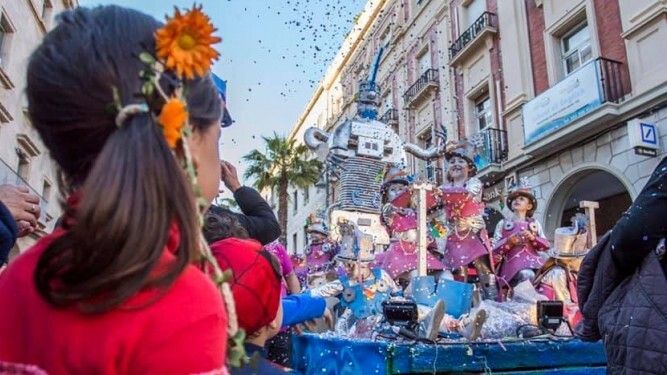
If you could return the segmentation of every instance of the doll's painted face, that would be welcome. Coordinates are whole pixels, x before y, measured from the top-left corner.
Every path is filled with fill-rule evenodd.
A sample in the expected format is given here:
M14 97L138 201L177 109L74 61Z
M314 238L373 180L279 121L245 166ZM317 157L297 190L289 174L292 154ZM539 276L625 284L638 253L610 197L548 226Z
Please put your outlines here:
M326 239L326 237L324 234L317 232L311 232L309 233L308 234L309 242L315 244L323 243Z
M533 205L529 199L523 196L519 196L512 201L512 206L511 208L513 212L520 212L525 213L533 209Z
M453 156L447 161L447 165L448 169L447 172L450 179L454 180L467 179L469 175L469 167L468 162L464 159L458 156Z
M350 261L348 262L344 262L344 268L347 275L350 279L360 282L369 278L371 274L370 264L368 262L354 261Z
M387 188L387 198L390 203L392 201L399 196L404 192L407 190L407 186L403 184L399 183L392 183L394 184L390 184Z

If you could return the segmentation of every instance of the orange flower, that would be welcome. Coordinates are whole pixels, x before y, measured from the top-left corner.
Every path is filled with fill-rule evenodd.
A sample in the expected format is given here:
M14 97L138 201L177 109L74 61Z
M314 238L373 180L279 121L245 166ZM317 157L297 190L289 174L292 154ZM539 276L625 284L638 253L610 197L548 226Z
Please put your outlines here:
M221 39L212 35L216 31L209 18L202 10L201 4L182 14L177 7L172 18L167 17L167 23L155 33L157 56L164 61L167 68L176 71L178 76L192 79L196 76L201 77L208 71L213 60L217 60L219 53L210 46L221 41Z
M182 130L188 118L188 114L185 103L180 98L170 98L163 107L158 118L158 120L162 127L166 142L167 142L170 148L175 149L177 142L182 138Z

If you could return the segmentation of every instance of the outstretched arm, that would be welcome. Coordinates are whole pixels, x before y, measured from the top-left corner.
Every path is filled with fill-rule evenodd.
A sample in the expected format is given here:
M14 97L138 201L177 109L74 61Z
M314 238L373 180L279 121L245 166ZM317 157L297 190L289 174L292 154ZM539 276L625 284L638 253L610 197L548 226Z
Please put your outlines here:
M255 239L264 245L268 244L276 239L280 236L281 232L280 226L271 207L261 196L257 191L249 187L243 186L239 183L235 167L231 164L225 161L221 161L221 169L223 182L233 193L236 201L243 214L236 214L240 223L246 230L251 238Z

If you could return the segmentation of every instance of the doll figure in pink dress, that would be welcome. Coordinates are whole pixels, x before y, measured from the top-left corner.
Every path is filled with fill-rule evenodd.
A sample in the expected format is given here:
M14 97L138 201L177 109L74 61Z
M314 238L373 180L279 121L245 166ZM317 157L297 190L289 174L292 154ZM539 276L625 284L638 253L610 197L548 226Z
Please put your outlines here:
M333 264L333 260L337 252L337 245L329 239L329 231L323 220L312 215L308 219L308 225L306 230L309 238L309 243L305 253L305 264L307 268L309 276L318 273L324 273L332 268Z
M446 182L440 187L441 197L446 214L448 229L448 233L444 257L444 264L447 269L460 272L466 279L469 265L473 265L477 273L484 298L489 299L497 299L497 289L491 255L491 247L483 215L485 206L481 199L483 186L481 181L474 177L476 170L474 162L474 146L467 141L450 146L445 155L447 166Z
M543 266L544 261L539 253L547 251L550 245L544 234L540 223L532 217L537 207L537 201L530 188L525 183L511 191L507 199L507 206L512 212L512 216L501 220L497 225L494 236L494 256L497 268L497 275L512 287L526 280L533 281L535 277L535 272Z
M376 264L386 271L394 279L402 279L406 281L418 267L418 254L417 250L418 228L417 213L411 206L411 192L409 188L409 183L403 171L393 166L386 172L383 187L383 207L381 219L390 235L391 241L387 250L377 258ZM427 255L427 267L429 271L440 271L445 267L430 251Z

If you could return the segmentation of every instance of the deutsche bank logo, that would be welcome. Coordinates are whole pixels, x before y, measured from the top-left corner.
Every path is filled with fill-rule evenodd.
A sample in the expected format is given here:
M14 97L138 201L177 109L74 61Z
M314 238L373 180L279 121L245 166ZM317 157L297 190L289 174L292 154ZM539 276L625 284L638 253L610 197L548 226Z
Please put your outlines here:
M643 142L655 145L657 144L657 138L655 126L655 125L652 124L642 123L640 125L641 134L641 138L642 142Z

